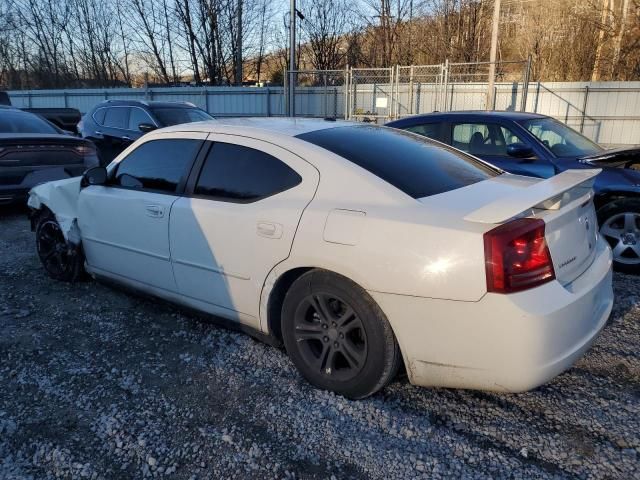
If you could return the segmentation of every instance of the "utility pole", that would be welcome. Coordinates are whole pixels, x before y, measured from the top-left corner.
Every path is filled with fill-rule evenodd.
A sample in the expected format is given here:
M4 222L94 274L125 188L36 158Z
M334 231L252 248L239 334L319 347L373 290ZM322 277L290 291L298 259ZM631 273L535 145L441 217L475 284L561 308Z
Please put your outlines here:
M294 71L296 68L296 57L295 53L296 43L296 0L290 0L290 19L289 28L290 32L289 45L289 96L289 116L294 117L295 115L295 83L296 77Z
M242 4L243 0L238 0L237 19L237 28L236 51L236 63L235 82L237 86L242 86L243 77L242 40Z
M494 0L494 8L492 24L491 46L490 53L490 58L487 97L486 104L486 110L493 109L495 98L495 89L494 85L496 68L495 68L497 52L498 35L500 14L500 6L501 0Z

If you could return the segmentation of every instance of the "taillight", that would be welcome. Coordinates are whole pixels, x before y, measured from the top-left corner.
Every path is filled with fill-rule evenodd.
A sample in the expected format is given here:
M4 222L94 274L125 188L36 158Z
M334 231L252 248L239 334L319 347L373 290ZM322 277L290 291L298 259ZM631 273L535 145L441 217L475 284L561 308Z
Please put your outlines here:
M555 274L551 257L545 237L545 223L542 219L520 218L499 226L484 234L485 261L486 267L487 291L497 293L511 293L535 287L555 279Z
M80 146L75 146L74 149L78 154L82 156L86 156L95 155L96 152L94 148L90 146L82 145L78 145Z

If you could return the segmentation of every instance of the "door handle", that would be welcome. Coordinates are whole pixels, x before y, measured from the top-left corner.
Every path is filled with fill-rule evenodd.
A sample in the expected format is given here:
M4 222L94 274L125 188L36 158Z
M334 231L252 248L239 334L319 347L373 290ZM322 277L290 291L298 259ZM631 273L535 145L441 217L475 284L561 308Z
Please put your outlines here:
M153 217L160 218L164 216L164 208L158 205L148 205L144 208L146 208L146 214L149 216Z
M121 139L125 141L131 141L131 138L128 136L122 136Z
M283 228L281 224L269 222L258 222L257 227L257 234L264 237L278 239L282 237Z

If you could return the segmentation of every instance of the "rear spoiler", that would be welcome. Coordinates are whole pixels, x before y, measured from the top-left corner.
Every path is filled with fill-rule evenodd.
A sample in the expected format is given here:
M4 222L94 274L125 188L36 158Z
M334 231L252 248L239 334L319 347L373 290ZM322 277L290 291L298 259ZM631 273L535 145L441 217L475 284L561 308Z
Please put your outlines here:
M565 193L569 192L583 195L591 190L596 177L602 169L574 169L565 171L548 179L543 180L473 211L463 218L468 221L480 223L499 224L534 209L556 210L560 208Z

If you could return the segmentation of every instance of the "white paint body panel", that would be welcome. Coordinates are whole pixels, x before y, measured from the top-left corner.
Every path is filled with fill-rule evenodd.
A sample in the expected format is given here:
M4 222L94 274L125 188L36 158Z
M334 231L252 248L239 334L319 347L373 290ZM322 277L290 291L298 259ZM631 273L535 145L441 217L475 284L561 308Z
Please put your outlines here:
M168 217L154 223L138 214L149 200L115 188L112 196L101 193L103 201L92 200L103 186L81 190L77 213L90 271L188 306L219 315L269 332L267 310L270 295L277 279L293 268L322 268L346 276L366 289L385 312L398 340L411 381L415 384L517 391L535 387L567 368L585 351L605 323L613 303L610 248L599 238L591 247L584 231L574 225L588 216L590 193L580 194L566 203L528 213L546 221L549 247L557 272L576 245L580 245L580 267L559 274L560 279L530 290L510 295L487 294L483 234L496 225L483 222L492 216L509 214L508 208L495 212L483 207L507 198L518 199L517 208L528 208L527 202L559 193L549 186L534 188L541 180L506 174L450 192L416 200L363 169L323 149L294 137L303 132L342 126L342 122L272 119L241 120L187 124L156 131L146 135L113 161L113 166L141 143L158 138L175 137L225 139L266 151L287 163L304 178L298 187L253 203L242 204L173 196L163 204ZM31 191L35 201L56 211L57 203L42 186ZM476 221L464 220L475 211Z
M170 236L174 271L179 292L183 295L227 309L232 316L234 311L243 313L257 319L259 314L259 298L266 276L276 264L288 257L302 211L311 200L317 187L320 176L314 167L289 151L267 142L230 135L210 135L209 140L238 144L263 151L284 162L300 174L303 179L300 184L286 191L253 203L237 203L196 198L181 198L174 204L171 214Z

